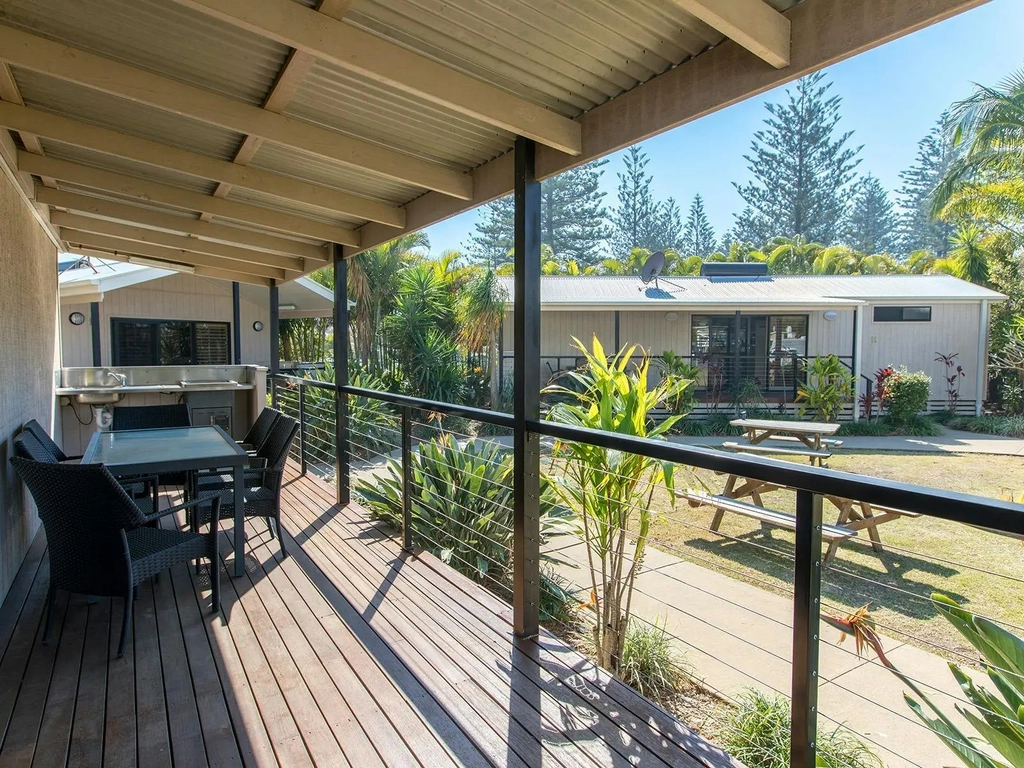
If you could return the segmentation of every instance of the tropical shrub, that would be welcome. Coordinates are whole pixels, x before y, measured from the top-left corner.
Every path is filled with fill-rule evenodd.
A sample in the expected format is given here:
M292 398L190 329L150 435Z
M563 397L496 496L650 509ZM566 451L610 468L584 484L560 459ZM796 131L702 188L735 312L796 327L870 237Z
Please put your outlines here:
M814 357L804 363L805 381L798 388L797 401L803 403L798 411L802 417L812 410L816 420L824 422L833 422L841 409L852 397L854 389L854 379L852 374L836 355Z
M973 707L974 711L960 704L955 705L956 710L979 734L980 738L968 736L916 683L914 679L905 675L887 659L875 629L874 621L865 606L843 620L822 615L823 620L854 636L859 656L865 646L872 648L881 663L902 681L914 695L904 693L905 702L923 723L939 737L968 768L1024 768L1024 641L991 621L964 609L954 600L940 593L932 593L931 598L939 613L946 618L981 655L985 672L995 688L994 693L978 684L955 663L950 662L949 667L962 693ZM1007 763L988 757L994 751L1003 757Z
M955 413L960 396L961 379L967 375L961 365L956 362L959 353L936 353L935 362L941 362L944 366L943 379L946 386L946 410L951 413Z
M662 377L662 381L668 380L670 386L678 387L678 393L665 400L665 406L671 414L682 415L687 415L693 410L697 402L695 383L700 374L700 367L690 364L684 356L666 349L657 360L657 364Z
M731 713L724 740L727 751L738 760L750 768L788 768L790 764L791 732L791 714L789 702L781 696L768 694L755 689L749 689L738 697L737 707ZM883 768L883 763L869 748L847 729L837 726L834 730L826 731L819 729L816 741L817 765L821 768Z
M629 622L635 577L642 564L651 520L651 499L656 488L664 485L673 499L673 466L642 456L583 443L558 441L554 454L565 458L565 474L551 482L565 504L579 516L588 553L591 594L588 606L594 613L593 640L599 665L619 676ZM586 359L586 366L569 374L579 390L555 389L570 401L553 404L547 416L550 421L631 436L661 439L680 417L672 416L655 426L649 414L661 403L677 394L679 383L664 382L648 390L649 358L634 367L630 360L637 347L625 347L609 360L599 340L595 336L590 351L577 339L573 340Z
M627 632L621 663L621 679L649 698L657 699L661 696L678 691L682 686L687 676L685 663L663 625L632 622Z
M1017 438L1024 438L1024 416L988 416L974 417L959 416L949 420L947 426L952 429Z
M465 575L488 585L508 585L511 559L514 495L512 487L513 459L511 454L496 443L472 440L462 444L450 434L421 444L412 453L411 525L413 545L422 547ZM398 530L402 529L402 469L399 461L389 460L386 473L358 481L353 488L369 512L376 518ZM554 534L572 530L570 513L560 502L549 481L541 480L541 541Z
M909 422L917 415L926 410L930 393L931 378L923 372L909 372L902 366L889 378L888 393L886 400L888 418L896 424L904 424Z

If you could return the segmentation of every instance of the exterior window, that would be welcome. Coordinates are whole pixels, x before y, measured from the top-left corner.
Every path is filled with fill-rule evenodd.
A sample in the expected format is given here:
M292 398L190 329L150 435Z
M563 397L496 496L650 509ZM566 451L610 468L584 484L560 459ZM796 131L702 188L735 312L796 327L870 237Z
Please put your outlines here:
M873 322L931 322L932 307L928 306L875 306L873 312Z
M113 318L112 323L113 351L113 364L119 366L201 365L221 365L230 363L229 323Z

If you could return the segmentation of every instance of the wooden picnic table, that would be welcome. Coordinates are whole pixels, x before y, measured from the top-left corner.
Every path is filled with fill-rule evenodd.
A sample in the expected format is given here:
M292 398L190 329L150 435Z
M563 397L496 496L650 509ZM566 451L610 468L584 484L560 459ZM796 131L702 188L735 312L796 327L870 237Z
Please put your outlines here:
M841 442L827 439L838 431L841 425L836 423L828 423L738 418L731 421L731 425L743 429L744 436L750 445L757 445L766 441L799 442L811 450L818 451L841 444Z

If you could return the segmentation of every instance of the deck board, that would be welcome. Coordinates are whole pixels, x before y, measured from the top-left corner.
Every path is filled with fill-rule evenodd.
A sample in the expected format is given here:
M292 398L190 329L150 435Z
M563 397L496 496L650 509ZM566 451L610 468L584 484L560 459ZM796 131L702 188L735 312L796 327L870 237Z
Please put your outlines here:
M653 768L736 765L662 710L597 669L583 657L546 633L535 641L514 638L509 605L425 553L408 554L357 507L337 508L330 485L290 469L282 500L288 559L260 520L247 523L246 575L230 579L226 567L231 545L227 531L221 537L222 613L211 615L209 574L184 565L141 587L133 605L134 627L126 657L115 659L122 609L121 600L59 595L51 645L40 644L49 570L42 535L33 545L0 610L0 766L267 766L382 768L386 766L508 766L566 768L641 765Z

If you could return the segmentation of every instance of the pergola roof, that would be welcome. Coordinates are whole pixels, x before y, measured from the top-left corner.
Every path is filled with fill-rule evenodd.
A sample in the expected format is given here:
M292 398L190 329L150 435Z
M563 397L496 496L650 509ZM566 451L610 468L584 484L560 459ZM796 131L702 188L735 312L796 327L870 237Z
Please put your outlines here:
M133 255L194 266L198 274L262 285L285 281L327 264L331 242L341 244L346 257L512 191L511 147L517 134L538 141L538 173L542 178L621 148L982 2L978 0L806 0L798 6L788 0L452 0L319 0L3 0L0 21L0 127L0 157L65 251L121 259Z

